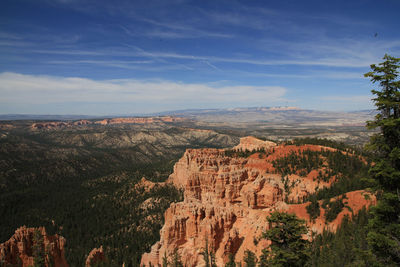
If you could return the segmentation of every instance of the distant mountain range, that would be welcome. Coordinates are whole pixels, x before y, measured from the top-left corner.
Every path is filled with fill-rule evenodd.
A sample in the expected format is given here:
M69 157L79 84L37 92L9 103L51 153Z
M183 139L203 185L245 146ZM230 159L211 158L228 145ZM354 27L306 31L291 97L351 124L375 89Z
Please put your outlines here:
M237 123L275 123L293 124L306 126L315 125L325 126L334 125L357 125L365 124L365 121L371 120L376 113L376 110L364 110L345 112L322 111L301 109L296 107L247 107L245 108L213 109L193 109L170 111L138 116L139 115L119 115L101 116L79 115L44 115L22 114L8 114L0 115L0 120L55 120L62 121L84 119L114 118L117 117L135 117L170 116L185 117L190 119L212 123L234 124Z
M85 119L89 119L104 118L101 116L79 115L45 115L25 114L0 114L0 120L52 120L63 121L74 120Z
M159 115L181 116L201 121L215 123L253 123L274 124L279 123L308 126L315 125L323 126L354 125L364 125L366 120L371 120L376 113L376 110L363 110L347 112L322 111L301 109L294 107L250 107L246 108L220 109L198 109L182 110L159 113Z

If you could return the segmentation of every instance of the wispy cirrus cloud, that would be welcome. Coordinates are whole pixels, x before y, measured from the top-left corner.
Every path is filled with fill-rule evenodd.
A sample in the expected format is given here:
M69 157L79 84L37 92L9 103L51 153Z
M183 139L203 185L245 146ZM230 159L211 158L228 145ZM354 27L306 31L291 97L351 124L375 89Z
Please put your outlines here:
M99 66L117 68L131 70L136 70L152 72L157 72L171 70L192 70L194 69L183 64L163 64L165 65L157 64L152 64L155 63L153 60L138 60L134 61L110 60L53 60L46 62L47 64L60 65L69 65L73 66L86 65Z
M309 41L299 42L293 42L277 40L261 40L259 45L262 50L271 51L277 51L278 54L272 59L268 58L268 52L265 57L262 56L257 58L232 56L228 57L209 55L186 54L172 51L171 52L146 50L129 44L128 49L95 49L97 50L73 49L33 49L29 52L44 54L71 55L92 56L114 57L112 56L133 58L137 57L154 59L158 61L171 59L185 61L205 61L215 66L215 63L224 63L241 64L265 66L279 66L284 65L307 66L340 67L355 68L368 67L371 63L380 59L385 52L392 53L400 52L400 40L393 39L393 40L380 41L367 39L361 40L348 39L332 40L324 38L316 42ZM169 32L159 33L169 35Z
M0 47L19 47L24 48L31 47L35 44L31 42L22 41L18 40L10 40L4 39L6 40L0 40Z
M147 51L143 50L137 51L110 51L110 52L78 50L32 50L33 53L47 54L70 55L106 56L144 57L150 58L183 60L196 61L207 61L211 63L221 62L224 63L229 63L270 66L287 65L312 66L343 67L367 67L372 62L377 60L376 56L373 61L370 56L364 58L360 57L356 58L343 58L345 57L338 58L334 57L316 58L273 59L263 59L241 58L228 57L210 56L203 56L186 54L171 52Z
M102 56L107 55L105 51L102 52L98 51L78 50L74 49L64 50L42 49L33 49L29 51L33 53L43 54L47 54L64 55L68 55L87 56Z
M181 22L175 22L154 20L149 18L142 18L140 17L135 19L153 27L144 27L144 29L138 30L135 26L135 29L131 29L129 25L119 25L122 30L127 34L131 36L144 36L160 38L173 39L181 39L204 38L233 38L234 35L226 33L215 31L201 29L201 26L188 23L187 21Z
M17 34L13 33L4 32L0 32L0 39L19 40L23 39L23 37Z

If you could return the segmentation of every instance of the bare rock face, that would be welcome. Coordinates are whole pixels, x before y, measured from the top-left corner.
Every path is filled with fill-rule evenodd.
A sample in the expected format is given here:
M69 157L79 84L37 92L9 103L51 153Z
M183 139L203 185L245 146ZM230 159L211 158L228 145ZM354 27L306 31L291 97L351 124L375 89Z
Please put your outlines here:
M102 245L100 248L94 248L89 254L86 260L85 265L86 267L95 266L95 265L105 261L106 259L104 253Z
M40 246L44 254L45 266L68 267L64 254L65 239L57 234L53 236L48 236L44 227L34 228L28 228L24 226L17 229L12 237L7 241L1 244L0 245L0 263L6 266L10 265L15 266L20 266L24 267L33 266L34 262L34 256L33 254L34 246ZM34 239L35 232L41 234L40 243Z
M35 123L31 125L31 129L35 130L40 129L50 129L63 128L69 126L69 123L67 122L44 122L42 123Z
M318 146L279 146L268 144L267 155L262 157L257 153L247 158L233 157L226 157L224 149L188 149L174 167L174 172L170 176L168 181L179 187L184 189L184 202L172 203L170 207L165 213L165 223L160 232L160 241L153 245L150 252L143 255L141 261L141 266L161 266L164 255L170 255L177 249L182 261L185 266L205 266L201 253L208 242L209 250L215 252L217 266L223 266L228 260L229 253L235 255L235 262L243 261L244 253L248 248L259 256L262 250L268 246L268 241L259 238L264 231L268 229L268 224L266 218L272 211L279 210L295 213L299 217L306 220L310 229L320 233L325 227L335 231L345 214L352 214L348 209L344 209L333 222L327 223L324 219L324 209L316 220L311 221L306 210L308 203L300 204L288 204L284 201L295 201L315 191L319 187L330 186L331 181L324 182L316 180L312 171L305 178L294 174L288 177L289 181L293 186L289 192L285 192L285 186L281 175L275 174L271 161L293 152L308 149L317 151L325 148ZM362 191L347 192L347 204L355 214L364 206L368 206L374 203L375 197ZM245 140L242 147L250 148Z
M240 138L240 144L234 147L233 149L238 150L243 150L241 151L250 150L248 151L263 149L268 149L272 147L276 146L276 143L269 141L264 141L251 136L246 137Z

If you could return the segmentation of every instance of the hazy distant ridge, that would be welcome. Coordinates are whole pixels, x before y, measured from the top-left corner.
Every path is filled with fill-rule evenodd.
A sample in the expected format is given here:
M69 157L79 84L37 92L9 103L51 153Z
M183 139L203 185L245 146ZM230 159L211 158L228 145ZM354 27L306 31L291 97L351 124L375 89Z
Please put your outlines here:
M202 121L209 122L240 123L256 122L263 123L292 123L296 124L303 123L324 122L338 124L363 124L366 120L371 120L376 113L374 110L363 110L346 112L323 111L302 109L295 107L246 107L242 108L216 109L192 109L169 111L144 115L144 114L95 116L87 115L46 115L24 114L6 114L0 115L0 120L54 120L63 121L68 120L91 119L126 117L172 116L185 117Z

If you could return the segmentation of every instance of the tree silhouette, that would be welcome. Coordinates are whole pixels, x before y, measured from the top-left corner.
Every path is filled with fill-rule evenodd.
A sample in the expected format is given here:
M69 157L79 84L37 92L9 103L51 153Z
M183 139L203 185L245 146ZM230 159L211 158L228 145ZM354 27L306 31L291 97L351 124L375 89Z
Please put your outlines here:
M373 64L371 66L372 71L365 74L365 77L369 77L373 83L378 83L380 88L371 92L376 96L373 100L379 112L375 117L375 120L371 121L367 124L369 128L378 128L380 131L372 137L368 147L374 154L374 160L375 164L370 168L370 173L377 183L380 194L377 205L371 208L372 217L369 222L370 228L368 235L368 239L372 250L382 263L395 266L400 266L400 91L400 81L398 80L400 64L400 58L393 57L386 54L383 58L384 61L377 65Z

